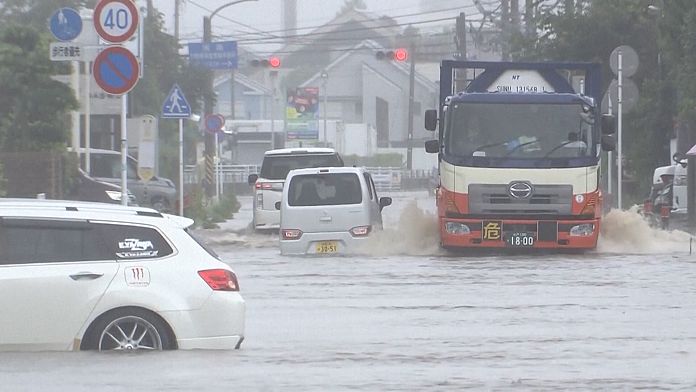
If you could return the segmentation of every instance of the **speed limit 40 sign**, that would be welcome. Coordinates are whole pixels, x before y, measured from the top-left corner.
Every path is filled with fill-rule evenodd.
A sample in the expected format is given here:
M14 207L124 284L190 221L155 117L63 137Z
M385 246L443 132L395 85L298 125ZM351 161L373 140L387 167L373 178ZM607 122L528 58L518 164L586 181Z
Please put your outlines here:
M139 20L139 12L134 0L100 0L96 6L94 12L93 19L96 31L103 40L112 43L121 43L126 41L131 38L137 29Z

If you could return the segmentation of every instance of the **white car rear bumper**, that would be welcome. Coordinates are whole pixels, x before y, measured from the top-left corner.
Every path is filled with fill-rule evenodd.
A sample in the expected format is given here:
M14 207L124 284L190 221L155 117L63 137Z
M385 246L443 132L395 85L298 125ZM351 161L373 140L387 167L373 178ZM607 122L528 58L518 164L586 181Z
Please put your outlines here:
M200 309L185 311L165 311L160 313L170 325L176 337L179 348L184 349L231 349L238 348L244 336L245 316L245 303L239 292L233 292L215 291Z
M359 249L359 245L364 243L368 237L353 237L349 232L323 232L321 233L304 233L300 239L296 240L280 240L280 246L281 254L286 255L302 255L306 254L319 255L344 254L355 252ZM319 251L318 246L321 243L328 243L334 243L337 247L335 251L323 253ZM332 250L325 247L324 250Z

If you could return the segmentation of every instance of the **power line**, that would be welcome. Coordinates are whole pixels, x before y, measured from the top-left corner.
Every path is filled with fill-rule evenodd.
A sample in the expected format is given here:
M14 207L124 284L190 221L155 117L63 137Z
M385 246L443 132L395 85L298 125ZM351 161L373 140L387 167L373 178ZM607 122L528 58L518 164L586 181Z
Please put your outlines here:
M279 37L273 35L258 29L252 26L239 22L220 14L218 14L220 18L224 19L233 23L250 29L256 31L262 35L266 35L270 37L279 38ZM211 13L214 11L192 0L188 0L188 2L197 7ZM251 32L246 32L242 31L242 33L249 34L255 34Z
M475 7L474 5L467 5L469 6L454 7L442 9L423 12L414 13L399 15L389 16L385 16L392 19L396 19L415 16L419 16L429 14L446 12L456 10L460 10L464 8L468 8ZM340 26L346 23L327 23L320 25L309 26L293 29L287 29L271 30L266 33L282 33L292 31L311 30L324 27L336 26ZM478 12L473 15L478 15ZM255 33L250 34L255 36Z
M399 27L404 26L425 24L456 19L456 17L448 17L444 18L440 18L404 23L399 23L387 25L370 27L365 27L349 29L336 30L323 32L290 35L283 37L243 39L236 41L239 43L257 43L272 40L286 40L290 38L302 39L303 38L333 34L344 34L349 32L366 31L371 31L381 29ZM225 34L217 36L220 38L233 38L235 35L228 35ZM483 21L481 20L471 20L474 21Z

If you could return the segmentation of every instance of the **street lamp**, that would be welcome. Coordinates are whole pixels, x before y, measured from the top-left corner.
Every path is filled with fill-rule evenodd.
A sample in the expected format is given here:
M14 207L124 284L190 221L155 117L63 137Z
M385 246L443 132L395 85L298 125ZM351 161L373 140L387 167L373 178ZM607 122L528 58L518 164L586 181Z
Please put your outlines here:
M327 92L328 74L326 70L323 70L320 75L322 80L322 88L324 96L323 111L323 134L324 146L328 148L327 131L327 102L328 96Z
M212 18L222 10L233 5L246 2L259 0L238 0L224 4L216 9L208 16L203 16L203 44L209 44L212 40L212 26L211 24ZM213 167L213 156L215 152L215 136L211 134L206 134L205 141L206 178L210 179L213 178L213 173L206 172ZM232 68L230 82L230 97L231 107L230 118L235 119L234 106L235 99L234 94L234 70ZM212 95L206 94L204 98L204 115L212 114L213 104ZM206 181L206 185L205 189L207 197L212 197L214 190L212 181ZM212 70L207 83L209 92L213 90L213 72Z

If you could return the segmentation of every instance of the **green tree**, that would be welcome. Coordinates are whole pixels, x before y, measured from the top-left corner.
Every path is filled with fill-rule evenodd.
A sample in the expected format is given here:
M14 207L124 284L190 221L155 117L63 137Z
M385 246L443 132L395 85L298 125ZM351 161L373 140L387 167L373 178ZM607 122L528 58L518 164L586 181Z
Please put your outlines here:
M567 0L554 7L545 7L538 5L536 21L536 34L515 34L512 38L512 58L528 60L586 61L603 63L603 91L614 77L609 67L609 56L614 48L621 45L628 45L634 48L639 55L640 65L637 73L630 78L639 86L640 98L637 106L624 116L623 139L624 152L628 160L626 166L632 170L638 182L633 197L637 198L647 191L651 182L653 168L669 163L669 140L672 133L672 125L674 96L668 92L673 91L672 78L668 77L673 62L667 60L658 65L658 53L664 49L664 40L658 40L663 24L659 17L648 12L648 6L653 2L649 0ZM685 0L680 3L689 4L694 9L695 3Z
M3 91L0 95L0 150L10 151L37 150L64 148L68 137L69 121L67 112L76 107L76 101L69 87L50 78L60 71L60 65L50 61L48 57L48 37L30 26L8 25L0 28L0 85Z
M198 68L194 68L187 64L178 53L179 47L174 37L164 32L164 21L162 15L155 9L150 0L144 24L144 45L145 49L143 77L129 96L132 116L138 116L148 114L159 117L162 104L174 83L178 83L185 93L194 113L200 112L200 102L205 94L213 94L207 87L206 81L209 75L209 71ZM178 178L178 122L171 120L159 120L160 154L159 166L162 175L171 178ZM189 142L193 142L199 138L197 128L186 121L187 129L186 136Z

